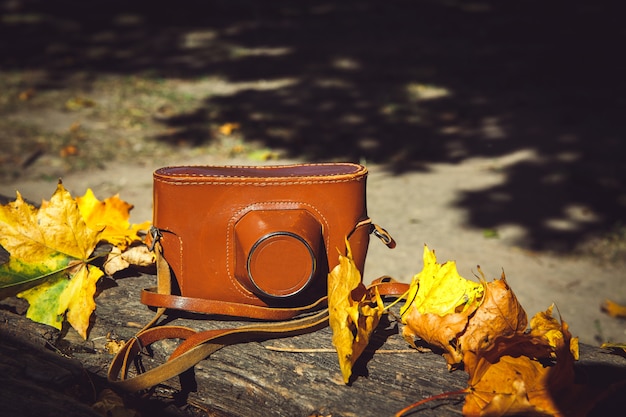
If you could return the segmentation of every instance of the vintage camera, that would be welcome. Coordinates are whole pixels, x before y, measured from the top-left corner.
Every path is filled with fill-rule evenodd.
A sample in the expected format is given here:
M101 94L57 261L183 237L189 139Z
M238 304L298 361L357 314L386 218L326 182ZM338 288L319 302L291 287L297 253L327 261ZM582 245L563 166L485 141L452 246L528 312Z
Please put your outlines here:
M339 253L345 254L348 237L357 269L363 270L372 225L366 211L366 168L358 164L344 163L326 163L270 166L182 166L161 168L154 172L154 226L159 230L163 255L170 267L180 297L267 307L302 306L326 295L327 274L338 262Z

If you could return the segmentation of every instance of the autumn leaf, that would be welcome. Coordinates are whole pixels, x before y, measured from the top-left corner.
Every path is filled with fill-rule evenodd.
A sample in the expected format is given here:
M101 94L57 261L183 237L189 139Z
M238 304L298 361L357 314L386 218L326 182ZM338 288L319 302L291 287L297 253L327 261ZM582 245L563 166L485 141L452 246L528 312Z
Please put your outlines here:
M44 262L47 258L59 254L68 258L84 260L90 255L99 239L100 233L87 227L74 201L60 182L50 201L44 201L40 210L25 202L19 192L15 201L0 207L0 243L12 256L24 262L32 264Z
M542 338L551 348L556 349L561 345L564 344L564 338L565 336L562 330L562 323L554 317L552 315L554 307L554 303L546 311L537 313L531 320L530 325L530 330L528 333L530 337L538 338ZM578 337L570 337L569 348L574 360L579 360Z
M529 332L516 335L528 343L507 343L502 350L492 348L476 352L466 351L464 357L465 368L470 376L468 393L463 409L463 414L467 416L506 416L519 415L542 416L585 416L595 404L601 394L602 388L588 386L576 383L574 377L574 366L575 356L572 351L578 342L574 342L565 321L558 323L560 336L552 338L554 346L545 335L544 321L550 314L551 308L544 313L540 313L531 322L539 326ZM532 353L536 352L533 345L542 343L549 347L553 360L549 362L533 357ZM554 331L553 321L548 319L550 332Z
M443 350L449 369L461 364L469 376L469 386L464 390L440 394L417 402L401 410L396 416L400 416L426 402L453 395L466 394L463 416L585 416L606 392L606 387L577 383L574 378L574 362L579 358L578 340L570 334L567 323L553 316L554 305L536 314L530 321L530 329L526 314L506 280L503 272L500 279L487 282L479 267L481 292L459 276L455 268L438 264L433 253L426 248L424 254L424 269L414 277L407 302L401 310L404 327L403 334L411 344L416 336Z
M474 375L470 375L470 389L463 408L463 416L503 416L512 415L551 416L553 410L543 410L532 404L529 399L529 391L536 389L541 390L540 381L545 379L545 369L540 362L524 356L513 356L505 355L499 358L493 363L484 358L478 360Z
M6 263L0 264L0 299L16 295L20 292L26 290L42 283L47 280L54 279L56 274L65 270L73 259L59 253L55 253L41 262L27 263L15 258L10 258Z
M50 201L43 201L39 209L25 202L19 192L15 201L0 207L0 243L10 254L9 260L0 266L0 298L16 295L29 301L27 316L33 320L61 329L64 319L86 339L91 315L95 308L96 283L103 274L102 270L88 263L99 241L107 241L113 244L122 263L118 265L116 271L132 265L149 266L154 260L152 255L141 241L138 231L149 227L149 222L131 226L128 220L132 206L115 196L102 202L96 199L91 189L81 198L73 199L60 182Z
M96 306L94 299L97 281L103 276L103 272L96 266L81 264L76 271L69 277L64 274L57 274L56 278L19 294L18 296L27 300L30 305L26 315L30 320L50 325L60 330L64 319L86 340L91 313L95 310Z
M17 295L28 300L30 305L26 316L39 322L61 329L64 317L85 339L91 313L95 308L93 297L95 293L95 284L102 274L99 269L88 265L89 258L100 238L100 232L90 229L82 218L76 202L60 181L50 201L43 201L39 209L25 202L18 192L16 201L0 207L0 243L10 254L9 261L0 268L0 284L3 296Z
M81 109L94 107L97 104L92 100L85 97L74 97L66 101L65 106L66 110L74 111L81 110Z
M602 305L602 310L610 316L618 318L626 318L626 306L617 303L611 300L607 299Z
M147 245L139 245L126 249L123 253L116 245L112 248L103 265L105 273L111 276L120 271L127 269L132 265L142 267L147 267L153 265L155 261L154 253L148 249Z
M239 129L241 124L237 123L226 123L220 126L219 125L218 131L223 135L228 136L232 135L234 131Z
M108 388L101 391L96 402L92 405L92 409L99 414L103 416L116 417L137 417L141 415L140 413L132 409L126 407L122 398L117 393Z
M434 252L425 245L423 254L424 266L422 271L413 277L406 303L401 309L402 320L405 325L403 329L403 336L409 343L414 345L414 339L419 337L429 344L443 349L449 366L460 363L462 356L455 341L467 326L469 318L482 303L485 290L483 284L470 281L458 275L455 262L438 263Z
M437 263L435 251L429 250L428 246L424 245L423 259L424 265L423 270L413 277L407 302L401 310L402 315L411 307L417 308L420 313L433 313L442 316L453 313L459 313L477 307L476 301L481 299L483 291L482 285L465 279L458 274L455 262L451 261L441 264Z
M464 351L478 351L486 348L493 344L496 338L508 338L525 331L528 323L527 315L508 284L503 271L500 280L486 282L479 266L478 270L481 274L484 287L484 300L469 320L467 326L455 341L458 354L462 357Z
M80 212L86 223L90 228L97 231L101 231L100 238L120 248L122 251L127 248L129 244L140 239L138 232L142 230L147 230L150 225L149 221L139 224L135 224L131 225L129 221L130 215L133 205L121 200L118 195L107 198L103 201L98 200L91 189L87 189L85 195L76 198Z
M347 256L339 254L339 264L328 274L328 290L329 324L333 333L332 341L337 353L344 381L347 385L352 373L352 367L369 342L371 335L378 323L384 308L382 301L378 292L374 289L374 301L361 298L356 300L352 298L362 284L360 273L353 260L350 246L346 239L347 251Z
M626 343L614 343L606 342L599 346L603 349L607 349L615 353L619 354L623 356L626 356Z

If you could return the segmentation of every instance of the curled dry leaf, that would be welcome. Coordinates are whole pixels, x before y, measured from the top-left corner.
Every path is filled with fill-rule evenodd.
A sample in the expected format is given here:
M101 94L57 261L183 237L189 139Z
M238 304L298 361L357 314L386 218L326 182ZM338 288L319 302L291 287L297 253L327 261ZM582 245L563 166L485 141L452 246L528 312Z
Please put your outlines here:
M105 262L104 263L104 270L106 274L111 276L118 272L126 269L133 265L133 266L146 267L153 265L155 261L154 254L149 250L147 246L142 244L143 245L134 246L123 251L119 248L114 246L109 253Z
M503 338L510 337L520 332L524 332L528 323L526 314L507 282L503 272L501 278L487 283L482 275L482 280L484 287L484 300L469 320L467 326L459 336L456 344L458 353L462 356L464 351L477 351L489 347L496 338ZM483 272L479 269L481 276Z
M104 348L109 354L114 355L116 354L122 349L126 342L122 340L109 340L105 343Z
M553 350L565 343L564 340L565 335L562 329L562 323L554 317L552 315L554 307L554 303L544 312L539 312L531 319L530 326L530 330L527 334L532 338L539 338ZM569 348L574 360L579 360L578 338L569 336ZM552 354L550 355L553 357L556 355Z
M114 417L136 417L140 416L140 413L125 406L124 401L119 395L110 389L103 389L100 393L96 402L92 405L92 409L103 416Z
M120 271L124 270L130 266L128 262L122 258L122 252L120 248L113 246L110 251L103 265L105 273L110 276L112 276L116 273Z
M449 368L453 369L462 363L465 351L479 351L492 345L497 338L511 337L525 330L528 322L526 314L507 282L503 272L501 279L490 282L486 282L479 267L482 278L480 283L469 281L459 275L453 262L447 262L440 266L436 261L434 252L425 247L424 256L424 269L414 277L412 284L413 299L410 294L407 303L401 311L404 325L403 335L411 344L416 336L430 344L442 349Z
M467 416L510 416L515 415L546 416L586 416L598 399L602 389L576 384L574 378L574 360L573 347L578 345L573 340L565 322L558 323L560 336L547 338L540 328L552 309L548 309L545 313L539 313L534 323L538 325L533 336L533 329L528 333L521 333L515 336L526 341L499 345L500 349L493 348L476 352L467 351L464 356L465 368L470 377L468 394L463 408L463 414ZM551 362L533 357L536 350L533 345L543 344L553 353ZM556 336L553 321L548 319L550 331Z
M352 367L369 342L371 335L378 323L384 308L380 294L375 290L374 300L353 298L358 288L362 286L360 273L353 260L350 246L346 239L347 251L347 256L339 255L339 264L328 274L328 290L329 324L333 333L332 341L337 352L344 383L348 383L352 372Z
M131 265L145 267L152 265L155 261L154 253L145 245L137 245L139 246L134 246L128 249L122 253L122 258L127 261Z

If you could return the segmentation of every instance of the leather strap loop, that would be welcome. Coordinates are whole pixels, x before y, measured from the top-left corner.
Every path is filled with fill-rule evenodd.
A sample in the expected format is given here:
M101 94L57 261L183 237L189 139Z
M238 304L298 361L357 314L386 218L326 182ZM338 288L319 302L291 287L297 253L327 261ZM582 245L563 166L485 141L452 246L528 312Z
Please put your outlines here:
M321 298L313 303L306 306L290 308L279 308L263 307L223 301L201 299L168 294L163 294L155 292L156 288L148 288L141 291L141 302L146 305L206 314L242 317L255 319L274 320L288 320L301 314L317 310L321 307L325 306L327 299L326 297Z

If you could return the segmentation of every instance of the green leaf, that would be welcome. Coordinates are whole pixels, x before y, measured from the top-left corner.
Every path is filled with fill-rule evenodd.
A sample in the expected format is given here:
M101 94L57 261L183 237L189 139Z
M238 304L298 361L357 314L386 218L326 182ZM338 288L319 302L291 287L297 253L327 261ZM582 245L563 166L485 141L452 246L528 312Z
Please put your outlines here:
M30 304L26 317L34 321L52 326L60 330L64 319L66 307L59 304L59 299L61 295L69 285L70 281L64 273L58 273L51 276L49 280L43 283L21 293L17 296L28 300ZM36 299L38 302L31 302Z
M58 253L36 263L30 263L22 261L11 256L8 262L0 265L0 299L16 295L21 292L33 287L53 278L55 274L63 271L71 266L73 259Z

